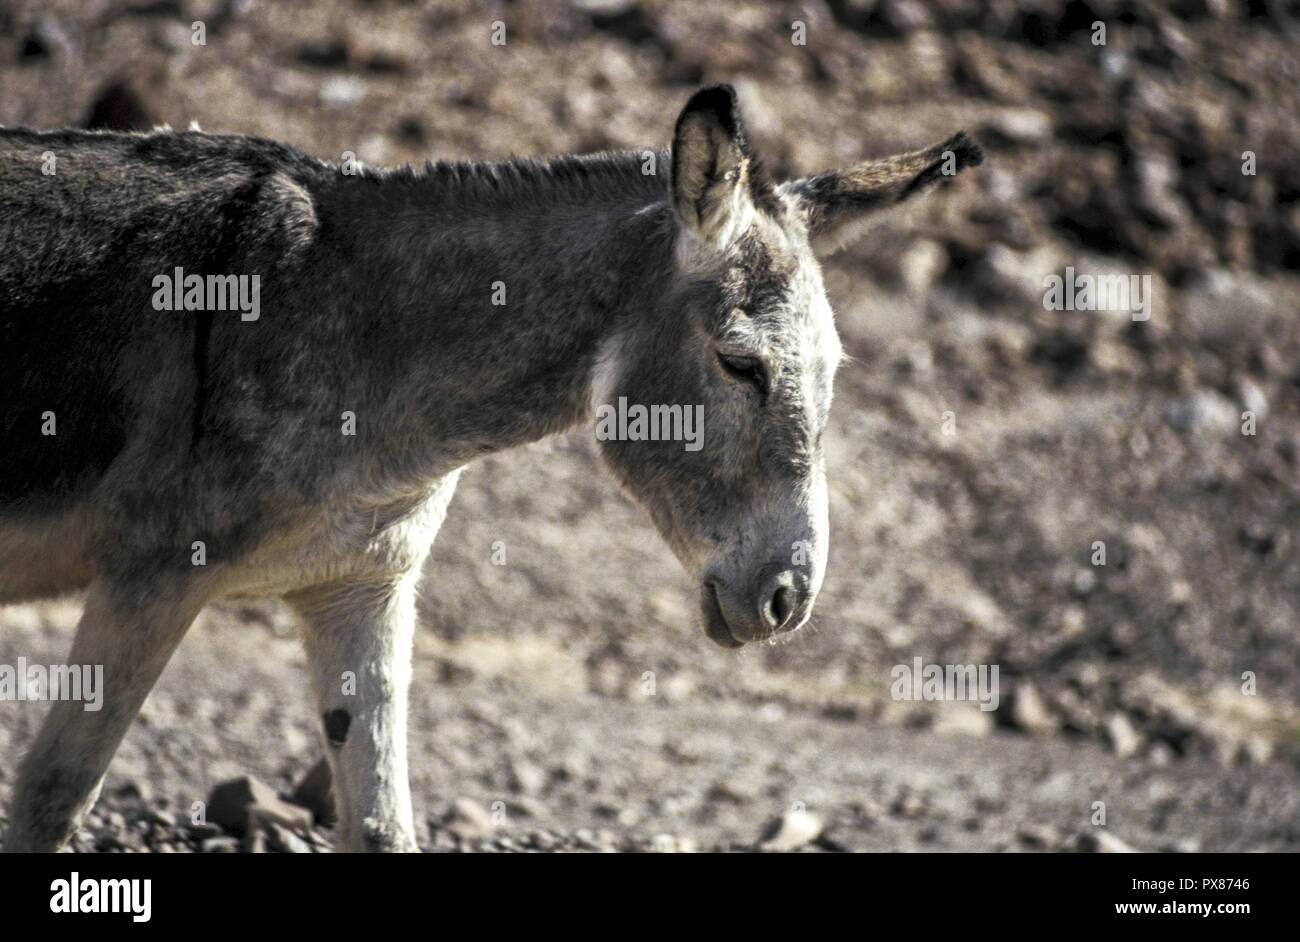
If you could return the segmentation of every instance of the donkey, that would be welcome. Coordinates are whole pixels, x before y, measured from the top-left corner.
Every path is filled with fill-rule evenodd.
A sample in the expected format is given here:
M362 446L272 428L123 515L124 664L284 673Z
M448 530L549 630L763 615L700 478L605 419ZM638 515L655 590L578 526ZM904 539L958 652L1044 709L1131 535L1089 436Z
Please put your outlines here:
M964 132L924 150L775 185L753 154L731 86L698 90L681 111L669 150L347 172L269 140L164 130L148 134L0 130L0 356L5 381L0 428L0 604L87 589L69 663L103 666L103 709L61 699L53 704L21 767L12 803L7 851L55 851L67 841L96 797L114 751L187 628L208 602L226 597L281 597L300 617L345 850L416 851L404 742L416 583L463 466L477 457L564 431L616 401L703 407L704 445L599 435L602 460L648 514L699 589L703 631L726 649L796 630L808 620L826 568L828 520L822 441L840 349L817 258L854 236L872 216L983 157Z

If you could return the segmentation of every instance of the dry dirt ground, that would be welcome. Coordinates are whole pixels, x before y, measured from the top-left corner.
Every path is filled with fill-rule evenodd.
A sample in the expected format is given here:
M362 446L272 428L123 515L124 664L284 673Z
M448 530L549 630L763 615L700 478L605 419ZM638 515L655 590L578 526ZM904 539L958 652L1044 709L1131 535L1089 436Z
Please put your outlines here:
M184 126L273 137L336 162L346 150L374 165L663 144L678 109L699 82L733 81L767 164L785 176L930 143L963 126L984 142L988 162L825 269L847 353L827 439L833 547L814 626L783 644L724 654L697 629L692 587L642 514L600 471L589 428L483 461L467 469L426 573L411 706L410 753L419 834L426 849L740 849L756 846L767 823L801 804L824 824L819 838L793 815L777 845L827 850L1300 850L1300 105L1300 5L1286 0L1161 0L1151 3L970 0L680 3L620 0L490 3L22 0L0 10L0 124ZM219 781L250 774L287 793L321 754L294 623L282 607L210 609L175 657L114 761L100 806L73 844L77 850L187 850L205 846L184 821ZM889 669L919 657L927 663L999 665L1001 708L893 700ZM1044 310L1043 279L1066 269L1152 276L1152 315ZM79 613L76 600L0 608L0 663L61 661ZM44 714L42 704L0 703L0 828L19 757ZM191 45L193 20L206 23L206 46ZM506 46L489 42L495 20L507 26ZM793 22L806 24L806 45L791 43Z

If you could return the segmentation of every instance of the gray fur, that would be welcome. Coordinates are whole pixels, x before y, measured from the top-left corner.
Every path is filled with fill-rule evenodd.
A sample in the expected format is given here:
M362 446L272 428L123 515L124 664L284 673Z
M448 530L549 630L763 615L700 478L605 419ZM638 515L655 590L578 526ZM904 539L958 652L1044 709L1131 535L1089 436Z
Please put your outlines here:
M640 502L699 585L706 632L730 647L802 626L821 583L828 548L822 442L840 350L809 238L933 180L932 162L908 158L773 188L752 155L730 87L701 90L684 109L673 148L657 155L673 176L643 174L640 152L363 172L354 176L274 142L189 132L140 135L0 130L0 364L9 384L0 422L0 603L90 588L70 662L105 664L105 710L55 703L20 772L6 849L56 850L91 804L119 739L194 617L213 598L280 595L303 616L311 677L324 727L352 720L327 751L339 795L341 844L353 850L416 849L406 772L405 719L416 579L451 498L459 468L478 457L592 421L593 406L614 401L704 406L704 449L692 453L676 442L601 441L604 462ZM232 311L154 311L152 279L177 267L200 274L261 276L261 318L247 323ZM718 352L762 360L764 388L719 361ZM40 434L43 413L56 414L57 435ZM343 412L355 413L355 436L342 435ZM40 173L45 152L57 155L55 175ZM207 565L194 566L193 542L203 541ZM505 283L506 305L492 305L496 282ZM355 674L355 691L340 688L344 672Z

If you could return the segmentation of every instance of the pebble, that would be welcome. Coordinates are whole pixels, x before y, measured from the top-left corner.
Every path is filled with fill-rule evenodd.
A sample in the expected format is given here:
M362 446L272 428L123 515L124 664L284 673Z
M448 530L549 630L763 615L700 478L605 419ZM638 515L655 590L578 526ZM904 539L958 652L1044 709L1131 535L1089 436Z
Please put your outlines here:
M514 791L527 795L536 795L541 793L546 786L549 776L543 768L525 759L517 759L510 764L510 785Z
M284 853L309 854L313 852L312 845L291 831L277 824L271 823L268 827L269 836L272 844Z
M1054 732L1058 727L1057 720L1049 711L1036 687L1028 681L1021 681L1016 686L1011 716L1016 726L1024 731L1036 734L1046 734Z
M1132 723L1124 713L1116 712L1109 721L1106 728L1107 736L1116 755L1121 758L1127 758L1136 754L1140 749L1143 741L1141 736L1134 727Z
M209 822L199 824L192 824L188 823L184 826L186 830L193 839L201 842L210 838L222 836L222 831L220 827Z
M1165 421L1178 432L1191 435L1207 432L1223 433L1238 430L1240 411L1235 404L1217 391L1210 389L1197 389L1175 399L1168 406L1165 413Z
M200 847L202 853L239 853L240 843L238 839L230 836L220 836L206 839L201 842Z
M305 830L312 825L312 812L307 808L284 801L270 786L250 775L218 784L212 791L207 805L207 817L228 833L238 836L243 835L252 823L259 821L273 822L294 830Z
M303 777L293 791L292 798L295 803L307 808L311 811L316 823L328 826L333 824L336 819L335 803L332 787L332 773L326 759L321 758Z
M454 801L451 808L440 823L441 828L452 833L463 840L470 841L482 839L490 835L494 829L491 815L482 805L470 798L461 797Z
M1136 849L1121 839L1102 828L1091 831L1083 832L1078 836L1077 847L1080 852L1089 853L1138 853Z
M772 852L791 851L811 843L820 836L824 828L822 820L812 812L800 809L790 809L780 817L768 822L764 829L759 841L759 850Z

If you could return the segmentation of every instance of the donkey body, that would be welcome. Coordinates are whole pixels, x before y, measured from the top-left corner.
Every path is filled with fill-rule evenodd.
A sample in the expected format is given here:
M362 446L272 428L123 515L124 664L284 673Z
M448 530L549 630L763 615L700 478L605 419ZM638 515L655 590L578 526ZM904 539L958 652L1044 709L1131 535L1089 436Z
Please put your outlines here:
M824 571L828 535L821 444L840 349L815 258L872 214L981 156L964 134L924 151L774 186L753 157L729 86L714 86L691 98L653 174L640 153L347 173L274 142L193 132L140 134L0 130L0 366L0 604L88 589L69 663L104 665L102 710L56 700L21 767L5 849L53 851L67 841L94 800L113 752L187 628L208 601L231 596L280 596L299 613L338 801L340 844L354 850L416 850L405 755L405 720L416 581L464 465L477 457L568 429L615 400L703 406L706 438L698 451L670 441L601 440L601 457L649 515L697 583L706 633L727 648L795 629L807 620ZM160 275L258 276L258 311L160 309Z

